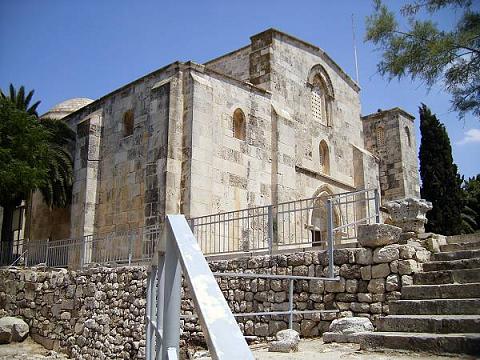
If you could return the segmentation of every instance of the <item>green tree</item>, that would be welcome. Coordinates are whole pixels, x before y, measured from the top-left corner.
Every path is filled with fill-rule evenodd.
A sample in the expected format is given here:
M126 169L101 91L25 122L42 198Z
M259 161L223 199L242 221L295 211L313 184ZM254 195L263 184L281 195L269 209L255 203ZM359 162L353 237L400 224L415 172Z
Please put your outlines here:
M382 58L378 65L379 74L386 75L391 79L409 76L413 79L423 80L429 87L442 80L446 90L452 95L452 109L459 112L461 118L468 112L472 112L475 116L480 117L480 13L472 8L472 0L418 0L403 7L401 13L407 20L408 28L402 29L393 13L379 0L375 0L375 12L367 18L366 40L375 44L382 52ZM418 20L419 12L426 11L431 17L437 11L448 7L462 10L457 23L453 29L447 30L442 29L432 20Z
M480 173L476 177L472 177L465 181L463 186L463 190L465 195L465 210L463 215L464 219L466 232L472 232L480 230Z
M421 140L419 157L420 163L420 173L422 182L421 193L422 198L432 202L434 208L427 214L428 222L425 227L427 231L448 235L460 234L463 230L461 213L464 207L463 193L461 188L462 180L457 171L457 167L453 162L449 137L445 128L425 104L419 108L420 116L420 122Z
M64 207L70 203L73 178L73 162L69 150L75 138L75 134L64 122L51 119L39 119L36 113L37 101L33 106L29 105L33 94L31 90L25 98L23 85L18 92L10 84L10 96L1 95L0 128L0 204L4 209L1 240L3 244L12 242L12 220L13 212L22 200L29 199L32 192L39 190L42 194L45 201L50 207Z
M0 98L7 99L11 101L15 105L17 109L26 111L30 115L38 116L36 109L40 103L40 101L35 102L33 105L30 105L34 92L32 89L25 97L25 90L22 85L18 91L18 93L12 83L9 86L9 94L7 95L3 93L0 88Z
M51 135L38 121L35 116L28 114L25 110L20 110L8 99L0 97L0 204L3 208L2 235L2 243L12 241L12 224L13 212L22 200L26 199L32 190L45 185L48 172L47 161L49 150L48 146Z

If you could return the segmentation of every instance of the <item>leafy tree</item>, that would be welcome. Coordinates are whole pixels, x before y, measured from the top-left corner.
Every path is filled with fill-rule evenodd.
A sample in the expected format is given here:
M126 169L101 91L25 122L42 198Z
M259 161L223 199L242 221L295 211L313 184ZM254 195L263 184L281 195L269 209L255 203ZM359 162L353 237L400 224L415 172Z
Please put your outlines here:
M39 119L36 113L36 108L39 102L29 106L33 94L31 90L25 98L23 85L16 93L14 86L10 85L10 96L6 96L2 93L0 97L1 104L0 117L0 204L4 209L2 228L2 242L10 243L12 239L12 223L13 212L22 200L28 199L33 191L39 190L42 194L45 201L50 207L64 207L70 203L73 178L73 162L69 150L70 146L75 138L75 134L64 122L51 119Z
M420 116L420 122L421 140L419 157L420 163L420 173L422 182L421 193L422 198L432 202L434 208L427 214L428 222L426 225L426 230L446 235L460 234L462 231L462 222L461 213L464 206L463 194L461 189L462 179L458 174L457 167L453 162L450 141L445 128L425 104L419 108Z
M26 111L30 115L38 116L36 109L40 103L40 101L35 102L34 104L30 106L30 102L32 99L35 90L31 90L25 98L25 91L24 86L21 86L17 93L17 91L11 83L9 87L9 92L8 96L0 90L0 98L8 99L15 105L17 109Z
M396 78L400 79L406 76L424 81L429 88L437 82L443 81L445 88L452 96L452 107L462 117L468 112L472 112L475 116L480 117L480 13L472 8L472 0L417 0L402 7L401 14L408 19L408 29L401 29L394 13L387 8L380 0L375 0L375 12L367 18L366 40L375 44L382 52L382 59L378 65L379 72L383 75L387 75L391 79ZM424 10L433 16L435 12L448 7L461 9L462 13L455 27L449 31L441 29L433 20L420 20L416 18L420 11Z
M2 237L2 242L12 242L12 226L13 212L23 199L26 199L31 190L45 186L48 170L46 159L48 158L50 133L38 121L35 116L28 114L25 110L20 110L8 99L0 97L0 204L3 208Z

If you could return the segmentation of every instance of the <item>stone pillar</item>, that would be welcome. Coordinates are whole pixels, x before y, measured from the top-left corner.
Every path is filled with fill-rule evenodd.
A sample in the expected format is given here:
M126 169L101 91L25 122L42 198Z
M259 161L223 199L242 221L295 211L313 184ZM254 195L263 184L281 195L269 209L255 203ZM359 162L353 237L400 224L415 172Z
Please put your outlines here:
M94 234L95 216L97 197L98 171L100 156L101 131L103 118L101 109L96 112L91 114L88 118L77 125L77 141L75 155L75 160L72 209L71 214L71 237L81 242L85 236ZM89 261L91 257L91 249L86 248L84 253L85 261Z

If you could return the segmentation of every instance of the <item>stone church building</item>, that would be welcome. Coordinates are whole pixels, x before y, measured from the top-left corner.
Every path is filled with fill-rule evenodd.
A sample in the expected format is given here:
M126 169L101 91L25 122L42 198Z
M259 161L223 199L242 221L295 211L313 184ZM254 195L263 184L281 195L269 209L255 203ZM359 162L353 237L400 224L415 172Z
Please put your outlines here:
M419 179L413 116L398 108L361 116L360 87L321 48L274 29L269 29L251 37L248 45L202 64L191 62L175 62L140 78L94 101L84 98L68 100L56 106L44 115L64 120L75 132L73 200L70 208L49 211L36 194L28 212L27 235L31 240L77 238L95 233L103 233L157 224L169 213L181 213L189 217L223 212L328 194L342 193L367 188L381 188L382 201L407 197L419 197Z

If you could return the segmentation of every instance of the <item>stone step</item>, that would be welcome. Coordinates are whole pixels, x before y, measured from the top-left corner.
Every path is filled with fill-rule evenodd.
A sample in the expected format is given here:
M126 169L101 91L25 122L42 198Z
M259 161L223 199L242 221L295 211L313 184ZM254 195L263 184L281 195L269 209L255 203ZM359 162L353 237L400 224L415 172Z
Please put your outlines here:
M436 285L441 284L464 283L471 283L480 282L480 268L476 268L472 269L448 270L433 271L418 273L414 274L414 285Z
M472 235L471 237L467 238L461 237L463 238L458 238L455 236L448 236L447 239L447 243L450 244L454 244L473 243L480 242L480 234L476 235L477 234L469 234Z
M457 251L468 250L480 249L480 242L473 242L469 243L458 243L443 245L440 246L440 250L443 252Z
M465 269L480 268L480 257L475 258L463 259L443 261L438 261L428 262L423 264L423 271L427 272L429 271L446 270Z
M377 331L388 332L402 332L425 333L471 333L480 332L480 315L391 315L377 319L376 324Z
M432 261L445 261L463 259L480 257L480 250L462 250L464 251L442 252L432 254L431 262Z
M397 300L389 302L389 315L396 315L460 315L464 314L469 315L480 315L480 299L476 298L456 299L432 299L410 300Z
M480 298L480 283L469 283L467 284L452 284L430 285L419 285L403 286L401 291L402 295L402 299L408 299L412 300L419 299L444 299L451 298L449 299L462 298Z
M366 333L357 334L358 339L356 342L360 343L362 349L369 350L375 350L379 348L384 348L395 349L430 352L439 354L444 353L452 353L459 354L476 355L480 354L480 333L450 334L413 333L407 332L376 332Z

